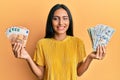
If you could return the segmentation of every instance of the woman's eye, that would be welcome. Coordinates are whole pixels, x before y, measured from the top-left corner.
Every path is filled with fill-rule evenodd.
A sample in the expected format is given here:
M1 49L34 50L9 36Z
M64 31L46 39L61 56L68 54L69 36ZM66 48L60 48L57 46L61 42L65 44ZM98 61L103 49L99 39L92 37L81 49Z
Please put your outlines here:
M68 20L68 17L65 17L62 19L67 20Z
M53 17L53 20L58 20L58 18L57 17Z

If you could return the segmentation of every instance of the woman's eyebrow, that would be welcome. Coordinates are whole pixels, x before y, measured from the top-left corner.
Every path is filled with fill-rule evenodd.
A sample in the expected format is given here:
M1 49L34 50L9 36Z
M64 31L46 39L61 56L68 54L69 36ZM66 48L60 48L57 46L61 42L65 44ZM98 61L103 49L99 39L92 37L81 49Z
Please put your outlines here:
M61 17L59 16L52 16L55 17ZM68 16L61 16L64 17L70 17Z
M70 17L68 16L62 16L65 17Z

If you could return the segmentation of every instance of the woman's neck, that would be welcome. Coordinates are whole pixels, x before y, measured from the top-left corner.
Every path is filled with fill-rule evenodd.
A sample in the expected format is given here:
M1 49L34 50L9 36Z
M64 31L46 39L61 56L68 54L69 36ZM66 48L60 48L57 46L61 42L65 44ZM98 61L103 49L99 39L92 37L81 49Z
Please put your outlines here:
M61 41L65 39L67 35L66 34L62 34L60 35L56 35L53 37L56 41L57 40Z

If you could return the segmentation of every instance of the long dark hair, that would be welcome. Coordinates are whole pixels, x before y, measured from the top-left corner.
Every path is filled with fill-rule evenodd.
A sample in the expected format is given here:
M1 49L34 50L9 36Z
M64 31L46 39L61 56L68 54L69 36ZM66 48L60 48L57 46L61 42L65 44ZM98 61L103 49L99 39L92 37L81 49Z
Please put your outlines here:
M61 8L62 8L67 12L69 19L70 22L69 27L66 33L68 34L66 35L73 36L73 22L71 13L69 9L63 4L57 4L54 6L53 7L50 11L47 19L46 27L46 31L45 38L52 38L53 37L55 33L52 26L52 19L55 11Z

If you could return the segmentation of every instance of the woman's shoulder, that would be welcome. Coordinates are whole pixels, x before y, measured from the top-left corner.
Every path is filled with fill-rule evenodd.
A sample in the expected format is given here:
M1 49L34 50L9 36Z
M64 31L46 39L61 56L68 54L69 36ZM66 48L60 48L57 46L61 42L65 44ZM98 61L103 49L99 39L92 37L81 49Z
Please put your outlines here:
M71 39L78 41L82 41L83 40L78 37L74 36L70 36Z
M70 36L70 38L73 42L81 44L84 44L83 40L81 38L74 36Z
M42 38L38 40L41 42L48 41L52 39L50 38Z
M39 43L43 43L47 42L51 40L50 38L41 38L43 39L39 39L38 42Z

